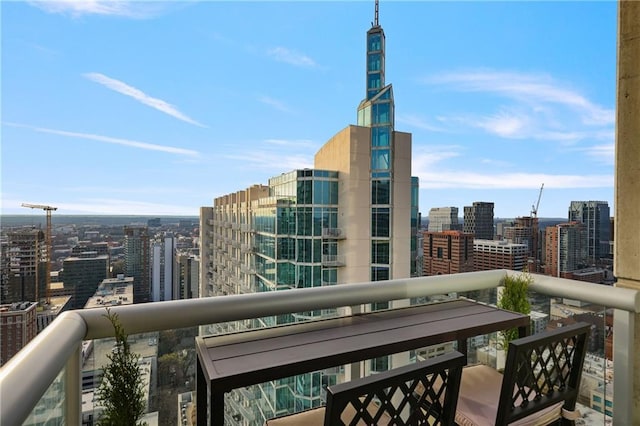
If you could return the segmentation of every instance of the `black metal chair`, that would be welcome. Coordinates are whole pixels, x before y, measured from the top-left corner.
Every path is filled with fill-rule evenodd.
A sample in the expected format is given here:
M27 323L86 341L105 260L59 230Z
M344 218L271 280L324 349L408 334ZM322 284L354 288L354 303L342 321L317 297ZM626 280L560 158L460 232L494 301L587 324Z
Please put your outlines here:
M456 423L461 426L496 425L544 425L559 421L565 424L572 424L577 415L574 410L578 394L590 325L586 323L578 323L510 342L503 375L490 367L482 365L466 367L463 371L456 416Z
M307 425L418 425L453 425L462 370L466 357L457 351L425 361L419 362L363 378L332 386L327 389L327 406L268 420L266 426Z

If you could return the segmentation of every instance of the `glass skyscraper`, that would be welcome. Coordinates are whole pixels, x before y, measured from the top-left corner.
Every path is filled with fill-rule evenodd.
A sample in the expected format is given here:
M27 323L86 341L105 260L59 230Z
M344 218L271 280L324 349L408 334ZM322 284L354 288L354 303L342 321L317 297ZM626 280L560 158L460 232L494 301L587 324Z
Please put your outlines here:
M267 185L259 185L215 198L213 207L201 207L201 296L212 296L305 288L404 278L416 273L418 214L418 179L411 176L411 135L394 130L394 105L391 85L384 85L385 36L377 18L376 3L376 20L367 34L366 96L357 109L357 125L348 126L328 140L315 155L314 168L295 170L270 178ZM351 374L350 365L266 383L255 388L236 391L230 398L228 416L241 424L262 424L264 419L322 405L325 386L344 380L345 374ZM203 333L231 332L335 316L338 309L319 309L311 311L205 327ZM360 372L380 371L408 362L407 353L361 363ZM387 308L388 303L364 306L363 310ZM393 306L408 305L408 301L395 301Z

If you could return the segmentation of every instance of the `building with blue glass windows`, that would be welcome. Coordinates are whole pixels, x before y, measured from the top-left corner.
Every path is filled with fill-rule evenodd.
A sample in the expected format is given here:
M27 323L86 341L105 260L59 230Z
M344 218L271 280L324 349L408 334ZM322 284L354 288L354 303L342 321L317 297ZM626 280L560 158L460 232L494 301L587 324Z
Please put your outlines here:
M376 3L376 19L367 34L366 95L357 108L357 125L349 125L326 142L315 155L313 169L299 169L273 177L264 185L258 185L216 198L213 207L202 207L200 216L201 248L200 295L213 296L283 290L407 278L416 273L418 217L418 179L411 176L411 135L394 129L394 103L392 85L385 85L385 37L382 27L378 24ZM324 386L338 382L351 373L347 368L311 373L261 385L257 389L237 391L231 396L229 417L246 424L262 424L264 419L322 405ZM228 332L328 317L336 314L335 309L311 311L220 325L202 331L206 333ZM360 372L379 371L408 362L408 353L374 360L362 364ZM377 304L363 309L387 308L387 304ZM393 305L409 304L404 300Z

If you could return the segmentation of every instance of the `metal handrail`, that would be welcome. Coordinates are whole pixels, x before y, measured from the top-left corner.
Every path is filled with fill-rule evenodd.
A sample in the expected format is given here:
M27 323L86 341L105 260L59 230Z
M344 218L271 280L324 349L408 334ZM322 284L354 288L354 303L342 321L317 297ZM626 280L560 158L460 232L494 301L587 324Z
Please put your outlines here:
M496 288L507 273L515 275L520 273L504 269L456 274L402 279L281 291L129 305L113 307L127 333L133 334L255 318L318 309L333 308L443 294ZM84 309L65 312L0 369L0 398L2 405L0 412L0 424L22 424L61 370L74 355L83 340L113 337L113 328L101 309ZM633 313L640 313L640 291L599 285L533 274L534 280L530 287L533 291L549 295L577 299ZM76 401L68 401L67 408L79 406L80 388L75 390ZM73 390L79 383L66 388ZM67 393L68 400L75 398Z

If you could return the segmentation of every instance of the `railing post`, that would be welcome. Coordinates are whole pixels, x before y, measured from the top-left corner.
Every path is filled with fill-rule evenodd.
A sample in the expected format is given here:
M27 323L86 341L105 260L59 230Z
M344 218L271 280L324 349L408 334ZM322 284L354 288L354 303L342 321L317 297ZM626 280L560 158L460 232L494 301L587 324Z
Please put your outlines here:
M77 343L75 349L71 355L67 360L65 367L64 379L65 395L64 406L65 404L65 416L66 424L73 425L77 425L82 424L82 385L81 368L82 348L81 343Z
M614 416L613 420L615 425L629 425L634 424L633 419L633 404L634 374L631 370L634 363L634 336L635 320L636 314L622 310L614 309L614 316L613 347L614 370L613 374L614 390L613 389L615 399L614 406Z

